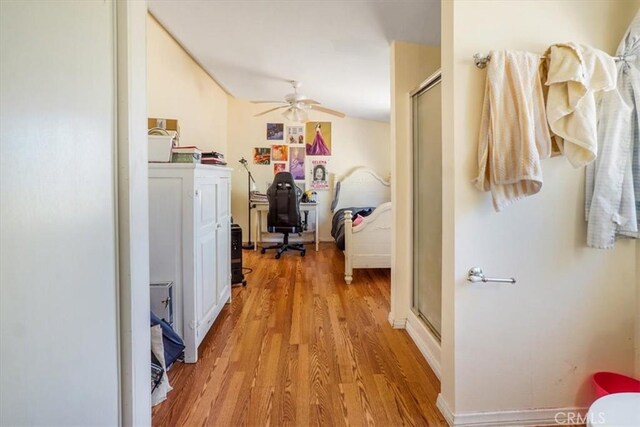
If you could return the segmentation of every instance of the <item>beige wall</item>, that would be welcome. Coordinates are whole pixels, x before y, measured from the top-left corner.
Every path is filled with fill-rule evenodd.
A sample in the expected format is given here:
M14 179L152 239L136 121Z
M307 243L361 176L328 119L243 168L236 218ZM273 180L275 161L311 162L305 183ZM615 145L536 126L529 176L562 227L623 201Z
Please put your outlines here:
M412 283L412 172L411 107L410 92L417 88L422 82L440 67L440 48L398 41L393 41L391 48L391 143L394 148L392 152L392 190L394 225L394 238L392 242L392 252L393 264L390 320L400 325L406 320L411 307Z
M445 167L444 174L444 238L451 239L452 247L445 245L443 278L444 288L442 363L444 401L457 414L542 408L585 407L592 398L589 376L594 372L606 369L632 375L634 366L635 270L635 242L619 241L614 250L606 251L587 248L584 218L584 170L572 168L564 157L543 161L544 186L540 194L519 202L498 214L493 211L489 195L476 190L470 182L477 169L477 135L486 72L473 66L472 54L493 49L514 49L542 52L552 43L569 40L589 44L612 54L639 6L639 1L584 0L580 1L469 1L443 2L443 131ZM468 268L479 265L491 277L517 277L517 284L470 284L465 280Z
M252 159L253 147L270 147L275 141L266 141L266 122L284 123L286 134L286 126L299 124L286 121L281 112L274 112L258 117L254 115L268 109L268 104L253 104L245 100L229 98L229 132L228 136L229 146L227 157L230 164L234 169L232 185L232 210L235 222L241 224L243 231L243 239L247 241L247 174L238 161L242 156L249 161L249 167L256 180L259 191L266 192L266 182L271 182L273 178L273 165L254 165ZM310 120L327 121L332 122L332 155L329 161L330 172L340 175L357 166L369 166L384 178L388 177L390 170L389 123L350 118L342 119L322 113L310 113ZM320 238L324 241L332 241L330 234L332 214L330 210L332 191L318 191L318 198L320 205ZM255 234L253 229L252 238L255 242Z
M206 151L214 150L227 154L227 100L229 96L187 53L152 16L148 14L147 31L147 43L148 113L149 117L173 118L178 119L181 131L180 142L182 146L195 145Z

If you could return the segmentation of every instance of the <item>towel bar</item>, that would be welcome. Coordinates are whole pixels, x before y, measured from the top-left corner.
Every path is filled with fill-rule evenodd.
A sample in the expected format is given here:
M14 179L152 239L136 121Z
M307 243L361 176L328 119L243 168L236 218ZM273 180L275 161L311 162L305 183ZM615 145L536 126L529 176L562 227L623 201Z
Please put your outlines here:
M474 58L474 62L477 68L482 69L486 68L487 64L491 59L491 55L484 55L479 53L475 53L473 57ZM625 61L632 61L636 59L636 55L630 55L626 56L615 56L613 57L616 62Z
M488 283L486 282L505 283L515 284L517 279L513 278L487 278L480 267L474 267L469 270L467 280L472 283L479 282Z

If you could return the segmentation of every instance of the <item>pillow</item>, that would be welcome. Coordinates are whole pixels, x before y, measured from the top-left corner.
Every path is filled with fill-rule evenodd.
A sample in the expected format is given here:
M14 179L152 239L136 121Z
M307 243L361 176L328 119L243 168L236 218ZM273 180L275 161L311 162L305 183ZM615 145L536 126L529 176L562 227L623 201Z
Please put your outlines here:
M363 222L364 218L362 215L359 214L358 213L353 221L353 226L356 226Z

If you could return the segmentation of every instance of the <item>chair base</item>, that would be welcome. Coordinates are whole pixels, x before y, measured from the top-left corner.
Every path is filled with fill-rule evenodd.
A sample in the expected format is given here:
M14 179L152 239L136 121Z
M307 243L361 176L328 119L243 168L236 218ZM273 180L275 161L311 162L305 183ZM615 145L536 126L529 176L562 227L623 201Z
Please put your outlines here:
M306 254L306 249L303 244L290 244L288 241L288 236L289 235L285 234L283 242L278 244L261 248L261 254L265 254L267 250L275 249L276 251L275 259L279 259L285 251L291 250L298 251L303 258Z

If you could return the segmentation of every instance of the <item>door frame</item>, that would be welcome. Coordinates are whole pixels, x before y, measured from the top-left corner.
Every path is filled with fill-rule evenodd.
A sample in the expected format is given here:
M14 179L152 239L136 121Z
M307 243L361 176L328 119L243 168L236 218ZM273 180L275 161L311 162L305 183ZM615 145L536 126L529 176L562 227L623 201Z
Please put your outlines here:
M417 96L431 89L437 85L442 83L442 71L438 69L409 94L411 105L411 113L410 117L411 123L411 160L410 164L411 172L411 208L412 214L410 244L412 248L412 253L415 253L414 239L415 235L415 220L416 200L414 196L415 185L416 161L415 156L417 124L416 121L416 110ZM440 346L441 336L424 316L420 314L415 305L415 263L412 259L411 280L411 302L410 311L417 317L423 321L428 331Z
M117 221L118 302L119 356L119 417L121 425L151 425L150 352L149 313L150 300L149 287L149 256L148 175L146 61L146 34L147 0L133 1L114 0L114 11L116 79L115 83L116 111L116 158L115 162Z

